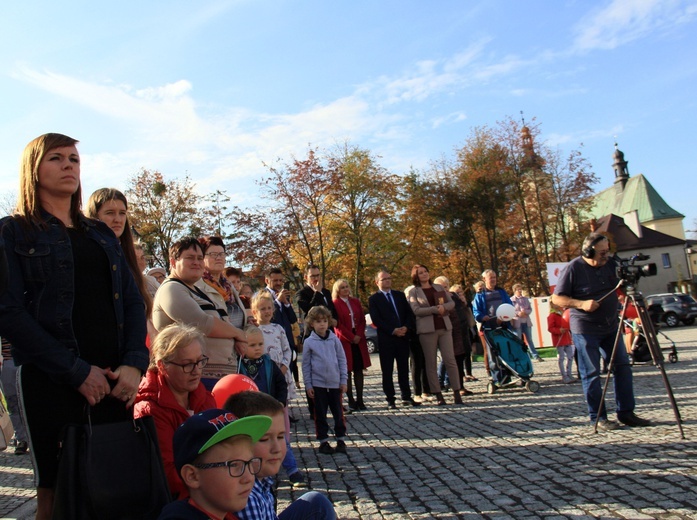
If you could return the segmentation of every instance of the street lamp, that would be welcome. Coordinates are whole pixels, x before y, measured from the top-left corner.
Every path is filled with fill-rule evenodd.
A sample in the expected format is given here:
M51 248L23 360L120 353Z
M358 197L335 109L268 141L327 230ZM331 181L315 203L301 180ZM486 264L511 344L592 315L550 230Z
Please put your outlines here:
M692 246L688 245L685 248L685 253L687 266L687 270L689 279L689 283L688 287L690 295L692 295L694 286L694 282L692 266L692 256L695 252L695 250Z

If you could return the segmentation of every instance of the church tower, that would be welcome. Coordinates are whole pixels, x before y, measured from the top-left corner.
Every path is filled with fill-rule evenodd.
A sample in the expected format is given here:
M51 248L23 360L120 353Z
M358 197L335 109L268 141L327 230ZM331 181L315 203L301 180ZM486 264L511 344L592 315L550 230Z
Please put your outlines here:
M625 160L623 152L618 149L618 144L615 142L615 151L613 155L614 162L613 163L613 167L615 175L615 179L614 183L617 196L622 194L629 179L629 174L627 166L629 162Z

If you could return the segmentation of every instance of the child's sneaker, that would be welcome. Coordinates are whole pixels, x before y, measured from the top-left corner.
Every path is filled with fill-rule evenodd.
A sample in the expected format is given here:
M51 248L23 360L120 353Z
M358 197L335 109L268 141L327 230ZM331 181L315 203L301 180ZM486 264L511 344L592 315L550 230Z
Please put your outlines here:
M335 449L329 444L330 443L326 441L321 443L319 449L319 453L326 454L330 455L335 453Z
M335 452L338 453L346 454L347 453L347 449L346 444L343 440L338 440L335 448L334 449Z
M288 476L289 480L292 487L296 488L300 488L307 487L305 480L301 471L297 471Z

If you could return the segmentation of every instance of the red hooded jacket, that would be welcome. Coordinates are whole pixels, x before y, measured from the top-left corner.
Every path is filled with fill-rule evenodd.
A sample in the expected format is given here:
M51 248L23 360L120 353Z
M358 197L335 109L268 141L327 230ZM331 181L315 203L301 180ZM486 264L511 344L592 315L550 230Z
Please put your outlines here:
M134 417L153 416L157 431L159 445L165 471L173 498L180 499L188 496L188 490L179 476L174 465L173 444L173 437L175 430L191 415L176 400L164 377L156 371L149 370L140 384L134 407ZM201 382L197 389L189 394L189 403L194 414L216 407L215 399Z

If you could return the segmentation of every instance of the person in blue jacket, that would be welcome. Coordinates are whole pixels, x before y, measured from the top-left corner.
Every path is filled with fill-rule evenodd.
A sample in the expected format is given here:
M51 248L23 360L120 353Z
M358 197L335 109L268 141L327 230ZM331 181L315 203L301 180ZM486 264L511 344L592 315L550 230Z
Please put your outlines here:
M510 297L506 291L497 285L497 273L491 269L487 269L481 274L485 285L484 289L476 294L473 303L473 309L475 320L481 324L481 330L490 330L499 327L506 323L496 317L496 311L500 305L505 303L513 305Z

